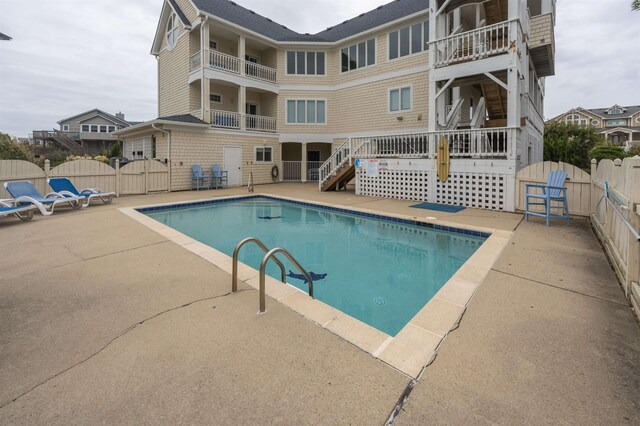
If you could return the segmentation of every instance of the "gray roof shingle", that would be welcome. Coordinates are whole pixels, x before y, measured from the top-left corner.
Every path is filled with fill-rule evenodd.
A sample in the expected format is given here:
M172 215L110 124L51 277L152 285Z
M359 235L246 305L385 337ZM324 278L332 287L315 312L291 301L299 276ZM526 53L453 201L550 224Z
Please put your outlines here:
M157 120L173 121L176 122L196 124L207 124L205 122L190 114L184 114L180 115L176 115L160 117Z
M168 0L168 1L171 5L182 22L185 27L191 27L191 24L189 20L185 14L175 1L176 0Z
M418 12L428 9L428 0L396 0L365 13L313 35L309 34L301 34L241 6L231 0L192 0L198 9L253 31L271 39L282 42L335 42Z
M640 106L622 106L621 108L627 110L622 113L613 115L605 113L612 107L607 108L587 109L585 110L602 117L614 119L615 118L626 118L630 117L640 111Z

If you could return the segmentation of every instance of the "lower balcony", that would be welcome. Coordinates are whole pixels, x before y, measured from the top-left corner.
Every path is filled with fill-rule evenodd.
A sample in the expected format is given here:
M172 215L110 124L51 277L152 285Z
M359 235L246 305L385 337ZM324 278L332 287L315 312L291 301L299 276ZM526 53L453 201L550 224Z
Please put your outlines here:
M276 118L256 115L247 114L243 115L237 112L217 110L210 111L211 117L211 127L235 130L244 130L271 133L276 133L276 127L277 123ZM243 117L245 122L243 124Z

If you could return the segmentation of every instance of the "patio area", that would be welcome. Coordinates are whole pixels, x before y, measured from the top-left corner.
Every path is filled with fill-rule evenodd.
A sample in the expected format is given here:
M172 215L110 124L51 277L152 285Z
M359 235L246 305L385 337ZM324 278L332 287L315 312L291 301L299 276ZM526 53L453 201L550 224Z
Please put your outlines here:
M475 294L458 327L443 342L434 361L416 381L272 299L267 300L267 314L257 316L258 292L243 284L238 294L230 294L231 275L120 212L117 208L244 194L246 188L122 197L107 206L97 205L81 210L61 209L49 217L36 216L30 224L10 219L0 222L3 252L0 299L0 424L138 423L283 424L384 424L401 400L395 423L552 424L640 424L640 329L587 219L573 219L569 227L559 220L547 229L541 220L523 221L523 215L471 209L454 214L409 208L415 202L358 196L351 191L318 193L317 184L288 184L256 186L256 192L411 216L432 216L447 222L515 231L512 240Z

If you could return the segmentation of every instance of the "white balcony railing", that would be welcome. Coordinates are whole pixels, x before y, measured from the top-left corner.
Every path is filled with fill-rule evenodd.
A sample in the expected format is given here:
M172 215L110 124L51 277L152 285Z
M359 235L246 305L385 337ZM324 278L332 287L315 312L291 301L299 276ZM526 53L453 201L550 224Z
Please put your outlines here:
M508 51L510 46L509 30L511 21L506 21L477 29L453 35L433 42L435 46L436 55L435 62L436 67L446 66L455 63L484 58L490 56L504 53Z
M248 114L246 117L246 124L247 130L250 130L262 132L276 133L276 118L263 116L253 115Z
M249 61L245 61L245 72L247 77L271 83L276 83L277 73L276 69L268 67L255 63Z
M449 143L450 158L509 158L512 151L511 145L515 143L517 128L484 128L482 129L450 130L431 132L429 134L431 144L435 156L435 148L441 139L445 138Z
M512 159L518 136L518 128L510 128L503 127L499 128L468 129L464 130L444 130L425 133L349 138L345 140L319 168L319 187L340 169L349 165L354 165L353 160L359 158L437 158L437 144L444 138L448 143L451 158L481 158Z
M219 52L215 50L209 50L209 67L231 73L236 74L240 74L240 59L236 57Z
M252 62L243 60L237 57L219 52L215 50L208 50L208 58L207 67L233 74L240 75L243 68L246 77L257 80L275 84L277 81L277 70L269 67ZM194 72L202 67L201 56L199 52L190 57L190 72Z
M211 124L213 127L231 129L240 129L240 120L241 116L238 112L233 112L217 110L210 110L211 118Z

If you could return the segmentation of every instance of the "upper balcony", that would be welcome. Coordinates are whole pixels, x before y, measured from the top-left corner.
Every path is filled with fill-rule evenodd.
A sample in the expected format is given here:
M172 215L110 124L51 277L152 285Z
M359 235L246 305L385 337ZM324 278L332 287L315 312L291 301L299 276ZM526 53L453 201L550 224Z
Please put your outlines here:
M277 73L276 69L259 64L250 60L243 60L237 57L214 50L210 49L205 52L205 64L202 63L202 53L198 52L190 57L190 73L199 70L203 65L206 68L226 73L237 76L243 76L249 79L272 84L277 84Z
M529 41L530 55L536 69L538 76L543 77L551 76L555 74L555 42L553 18L553 14L537 15L531 18L531 23L529 35Z

